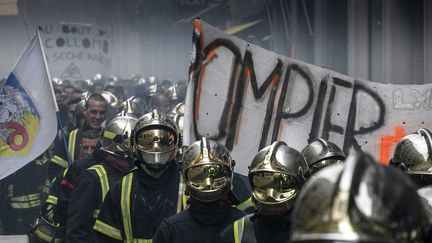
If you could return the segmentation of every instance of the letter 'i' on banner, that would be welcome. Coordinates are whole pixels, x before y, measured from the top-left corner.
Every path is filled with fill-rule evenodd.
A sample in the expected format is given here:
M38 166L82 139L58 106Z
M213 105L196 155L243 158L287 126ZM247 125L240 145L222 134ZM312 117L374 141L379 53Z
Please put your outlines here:
M56 136L57 130L57 123L56 114L57 108L49 75L38 34L36 34L29 42L21 54L11 72L4 83L0 85L0 179L4 178L22 167L46 151Z

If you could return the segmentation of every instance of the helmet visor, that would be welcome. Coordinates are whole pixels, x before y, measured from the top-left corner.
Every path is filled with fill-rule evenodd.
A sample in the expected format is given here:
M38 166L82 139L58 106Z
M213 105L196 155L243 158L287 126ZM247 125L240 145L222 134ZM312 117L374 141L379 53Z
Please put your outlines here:
M176 136L171 130L165 129L153 129L149 130L142 130L138 132L137 139L138 150L139 149L146 152L166 152L170 151L174 149L176 145Z
M343 163L343 161L339 159L327 159L325 160L319 161L313 164L310 168L311 175L326 167L331 165L336 164Z
M229 168L226 166L215 164L206 164L197 166L188 169L185 174L187 183L196 191L211 191L220 189L225 187L229 183L231 178Z
M281 202L289 199L293 197L297 193L298 189L298 184L295 178L287 174L275 172L255 172L252 176L252 180L254 191L253 193L257 200L265 202Z

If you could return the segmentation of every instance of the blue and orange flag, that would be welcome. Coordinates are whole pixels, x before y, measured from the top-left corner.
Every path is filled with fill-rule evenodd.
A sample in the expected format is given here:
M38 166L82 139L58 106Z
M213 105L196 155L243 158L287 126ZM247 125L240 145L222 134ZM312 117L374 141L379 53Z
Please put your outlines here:
M0 85L0 180L22 167L43 153L50 145L56 136L57 126L57 121L56 117L57 105L54 98L46 62L40 42L40 35L35 35L29 42L16 63L12 71L5 82Z

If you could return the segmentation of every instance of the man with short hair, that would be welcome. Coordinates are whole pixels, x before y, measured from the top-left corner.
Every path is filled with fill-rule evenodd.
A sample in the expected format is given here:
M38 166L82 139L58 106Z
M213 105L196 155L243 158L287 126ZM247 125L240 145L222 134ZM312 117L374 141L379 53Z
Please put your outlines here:
M171 106L170 101L164 94L156 93L150 99L149 103L150 107L152 110L155 109L165 114L166 114L171 110Z
M96 146L97 146L99 134L99 130L95 130L91 129L93 130L88 130L83 133L82 139L80 145L80 149L79 160L83 159L92 155Z
M79 158L80 150L75 148L81 145L82 137L83 133L88 130L92 129L96 130L100 132L101 127L104 120L105 120L107 107L108 105L106 100L99 94L92 94L86 101L84 114L85 120L84 126L80 128L74 130L69 133L66 138L68 149L67 149L72 163ZM63 139L60 132L55 142L54 155L51 159L48 170L48 175L51 180L59 173L68 167L68 160Z

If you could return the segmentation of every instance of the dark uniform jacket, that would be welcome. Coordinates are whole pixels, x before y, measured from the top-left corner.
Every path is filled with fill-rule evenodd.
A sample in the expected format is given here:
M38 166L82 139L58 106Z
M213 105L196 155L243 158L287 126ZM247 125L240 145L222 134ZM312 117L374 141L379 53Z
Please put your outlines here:
M109 189L112 186L123 177L126 173L118 170L105 160L101 164L93 166L82 172L78 180L77 188L72 193L68 210L67 225L67 235L66 237L68 242L89 242L91 238L92 229L103 200Z
M2 198L0 204L1 214L0 219L3 224L3 229L5 234L25 234L29 232L30 226L34 219L38 217L41 209L41 201L45 199L47 194L45 190L46 186L47 164L48 159L46 154L44 153L36 159L2 180L1 181L3 192L0 192Z
M236 221L222 232L221 237L221 242L228 243L240 242L243 243L265 243L269 242L276 243L286 243L289 239L290 217L291 211L288 212L281 215L277 215L269 216L255 213L246 216ZM234 241L237 236L238 241Z
M162 220L175 214L177 206L179 185L179 170L177 164L172 160L169 166L165 172L158 178L154 178L147 174L140 166L135 170L122 178L116 185L110 189L104 201L98 217L93 228L99 241L102 242L132 242L136 241L143 242L150 242Z
M230 202L219 202L220 205L206 206L197 202L195 203L192 201L189 208L182 212L167 219L163 220L153 239L153 243L167 243L171 242L184 243L209 243L218 242L219 235L225 228L236 220L242 217L244 213L236 208L231 206Z
M94 165L101 163L103 159L100 153L101 153L99 149L94 151L93 156L80 160L73 164L67 169L62 173L58 174L53 181L49 196L48 197L45 204L44 208L50 212L43 212L43 214L50 214L53 222L58 223L65 228L67 220L67 213L72 192L77 186L79 177L81 172Z

